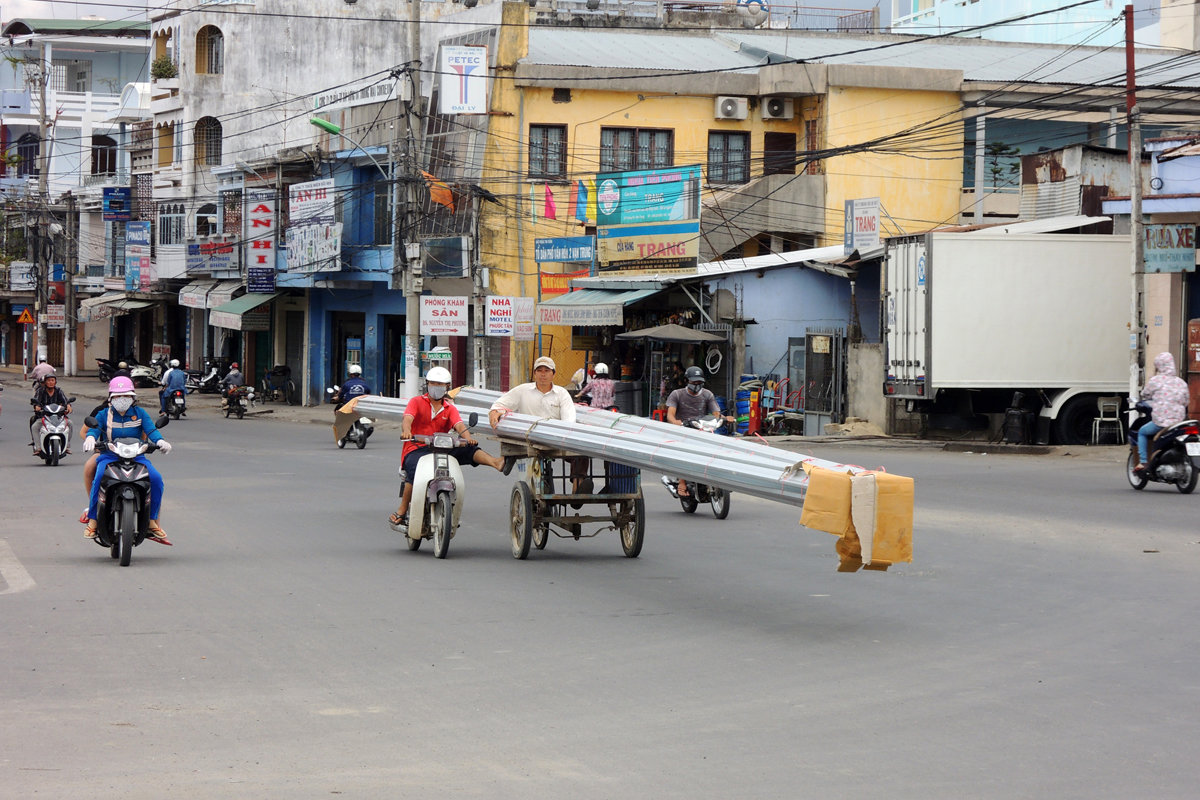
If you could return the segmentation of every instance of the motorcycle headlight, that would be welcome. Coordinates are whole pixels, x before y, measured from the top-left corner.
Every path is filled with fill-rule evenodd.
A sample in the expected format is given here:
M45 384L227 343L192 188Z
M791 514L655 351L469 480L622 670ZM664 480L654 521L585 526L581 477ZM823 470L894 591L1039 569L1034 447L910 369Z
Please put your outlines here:
M452 449L454 446L454 437L448 433L437 433L433 435L431 443L434 448L443 449Z
M134 442L114 442L110 444L110 450L116 454L119 458L126 459L132 459L140 455L141 449L140 443Z

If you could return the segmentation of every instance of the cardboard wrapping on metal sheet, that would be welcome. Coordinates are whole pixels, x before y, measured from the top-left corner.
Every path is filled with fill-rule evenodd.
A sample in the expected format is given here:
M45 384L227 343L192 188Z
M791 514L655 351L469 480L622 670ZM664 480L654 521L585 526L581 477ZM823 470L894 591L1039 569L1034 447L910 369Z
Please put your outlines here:
M912 562L912 513L914 497L913 479L882 472L852 474L806 464L809 482L800 522L804 527L825 531L839 537L835 547L840 559L839 570L852 572L862 568L884 570L894 562Z
M353 398L335 411L335 421L333 427L334 438L335 442L340 440L346 436L356 420L361 416L356 409L359 400L370 395L361 395Z

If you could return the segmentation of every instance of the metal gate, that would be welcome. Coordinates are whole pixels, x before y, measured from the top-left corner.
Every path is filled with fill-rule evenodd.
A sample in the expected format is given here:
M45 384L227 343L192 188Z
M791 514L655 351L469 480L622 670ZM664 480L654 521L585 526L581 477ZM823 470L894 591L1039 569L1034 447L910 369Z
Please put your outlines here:
M805 338L804 419L805 435L815 436L822 435L827 424L844 421L846 374L846 335L843 329L807 329Z

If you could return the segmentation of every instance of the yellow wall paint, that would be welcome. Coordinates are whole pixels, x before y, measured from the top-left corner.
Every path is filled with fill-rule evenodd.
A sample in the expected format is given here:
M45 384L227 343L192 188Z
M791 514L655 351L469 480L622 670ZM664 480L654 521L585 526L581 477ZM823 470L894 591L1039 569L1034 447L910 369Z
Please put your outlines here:
M963 133L960 99L958 93L831 87L826 99L822 147L833 149L883 139L876 147L890 152L869 152L831 157L825 161L827 200L825 246L840 243L844 230L844 200L877 197L895 223L882 219L883 235L916 232L957 221L962 183Z

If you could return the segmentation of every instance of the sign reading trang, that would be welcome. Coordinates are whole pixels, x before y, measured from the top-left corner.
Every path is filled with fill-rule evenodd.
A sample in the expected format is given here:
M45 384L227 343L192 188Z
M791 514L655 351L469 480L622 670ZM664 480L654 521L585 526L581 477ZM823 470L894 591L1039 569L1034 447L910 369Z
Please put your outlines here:
M1191 224L1150 224L1144 226L1144 257L1145 273L1194 272L1196 264L1196 252L1195 227Z
M849 257L856 249L861 253L865 250L880 247L880 197L845 201L844 244L844 254Z
M676 272L696 269L699 252L700 227L698 219L687 221L614 226L598 228L597 249L602 272L619 271L625 274Z
M621 325L623 321L623 306L619 304L573 305L552 305L538 304L536 311L536 323L540 325L585 326L602 326Z

